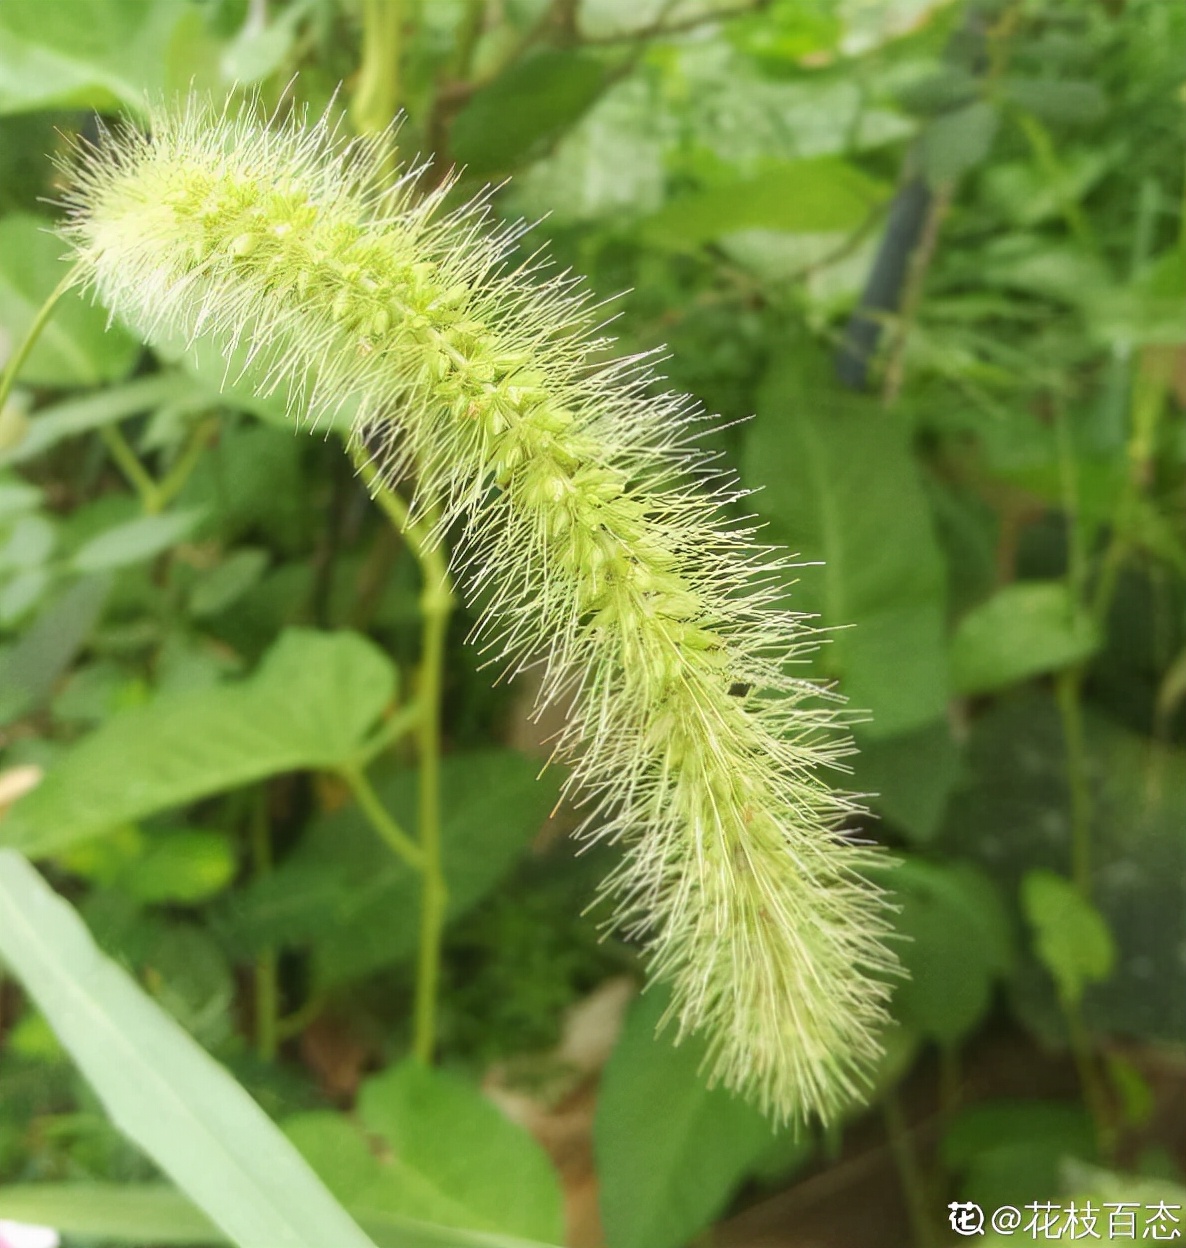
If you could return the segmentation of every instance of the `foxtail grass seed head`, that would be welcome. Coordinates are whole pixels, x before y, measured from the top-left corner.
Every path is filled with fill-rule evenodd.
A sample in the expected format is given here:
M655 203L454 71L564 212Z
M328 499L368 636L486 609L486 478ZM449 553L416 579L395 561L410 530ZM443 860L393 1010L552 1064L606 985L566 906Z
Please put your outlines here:
M850 751L834 704L793 668L814 643L803 618L778 608L787 562L729 514L743 492L697 448L705 426L690 400L656 391L649 357L607 358L596 304L570 277L542 275L537 258L513 262L523 228L492 225L485 201L446 212L446 186L421 195L416 170L387 179L383 139L342 141L328 122L267 124L194 102L155 109L147 135L128 127L79 153L71 168L66 231L96 298L150 340L163 331L215 338L228 354L243 348L264 391L288 393L293 417L315 423L351 405L356 439L386 483L415 476L414 512L436 514L436 533L457 532L452 561L469 595L484 602L476 636L513 670L532 662L542 669L541 704L562 699L570 714L559 751L588 810L582 834L621 841L625 853L607 883L621 928L646 945L654 974L672 985L668 1020L678 1039L696 1031L707 1041L706 1075L754 1098L776 1121L832 1116L861 1093L875 1058L894 957L887 951L884 895L865 877L877 856L840 830L855 807L821 775Z

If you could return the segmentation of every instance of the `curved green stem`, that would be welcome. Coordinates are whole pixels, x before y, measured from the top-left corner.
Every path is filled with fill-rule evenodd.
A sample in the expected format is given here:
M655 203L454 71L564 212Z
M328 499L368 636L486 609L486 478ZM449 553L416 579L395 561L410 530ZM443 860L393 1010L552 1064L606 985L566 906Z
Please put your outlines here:
M133 486L140 499L145 514L154 514L160 510L157 504L157 484L140 460L116 424L102 426L100 435L109 453L129 484Z
M62 279L47 298L38 311L23 340L8 360L0 377L0 410L4 407L17 376L53 313L60 298L77 282L81 267L76 263Z
M420 848L403 830L385 808L366 775L360 768L349 767L341 769L339 773L350 789L364 815L381 837L395 853L411 867L418 871L424 871L424 857Z
M256 963L254 981L255 1015L255 1038L258 1055L264 1061L274 1060L278 1050L279 1040L277 1026L279 1011L278 956L274 946L270 945L259 952ZM258 880L269 874L272 867L272 852L268 819L266 788L262 787L257 790L250 820L250 834L253 875Z
M402 29L404 18L402 0L362 0L363 33L361 66L351 105L351 114L356 130L361 134L383 132L399 112Z

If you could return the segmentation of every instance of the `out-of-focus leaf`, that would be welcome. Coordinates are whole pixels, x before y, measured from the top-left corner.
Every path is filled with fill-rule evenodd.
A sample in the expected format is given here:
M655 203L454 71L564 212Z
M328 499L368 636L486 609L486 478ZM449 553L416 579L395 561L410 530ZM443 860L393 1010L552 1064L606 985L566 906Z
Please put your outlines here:
M39 0L5 0L0 7L0 113L59 107L110 109L115 106L141 112L150 93L164 89L169 47L178 23L190 7L186 0L80 0L47 4Z
M12 525L0 546L0 571L11 571L26 570L44 564L56 545L56 532L53 524L42 515L23 515Z
M887 874L885 881L901 909L895 918L896 929L905 939L897 948L908 977L895 985L893 1013L910 1031L950 1047L977 1025L988 1009L993 983L1008 971L1012 958L1008 920L992 880L967 863L944 866L908 857Z
M235 999L235 984L231 966L215 940L207 931L193 923L183 922L164 925L143 967L145 982L153 998L171 1014L199 1044L211 1048L226 1043L232 1034L231 1010Z
M1038 955L1055 980L1061 997L1073 1004L1080 1002L1086 985L1104 980L1111 974L1116 961L1115 944L1106 922L1096 907L1083 897L1069 880L1050 871L1036 868L1025 876L1022 882L1022 901L1026 916L1033 928Z
M964 68L951 64L945 64L901 84L894 93L897 101L907 111L925 116L944 113L971 103L980 89L980 83L976 76Z
M726 28L727 35L736 46L747 54L766 61L818 65L834 57L844 31L844 24L839 14L816 7L807 7L794 0L782 0L753 15L744 13Z
M1092 618L1075 604L1064 582L1018 582L1000 589L990 600L968 613L959 623L951 643L951 677L954 690L968 695L995 691L1029 678L1068 667L1091 657L1101 645L1100 631Z
M79 398L75 398L41 409L29 420L23 437L9 447L0 449L0 464L21 463L40 455L62 440L173 402L191 409L211 402L211 393L180 373L165 372L137 379Z
M157 515L147 515L116 525L86 542L74 554L72 563L78 571L89 573L111 570L151 559L174 545L193 530L202 517L202 513L194 508Z
M1079 201L1108 171L1118 158L1116 149L1072 150L1061 160L1057 177L1024 161L995 161L980 173L980 181L989 199L1002 209L1015 224L1028 227L1057 216L1066 203Z
M819 613L823 624L834 630L819 659L854 705L873 714L864 736L891 737L918 729L943 715L947 696L944 565L910 445L910 431L904 422L888 419L881 408L839 392L826 364L813 365L800 348L772 370L759 393L759 416L745 444L745 476L749 485L766 486L759 497L761 510L774 521L774 537L807 561L822 561L821 569L804 569L789 601L795 609Z
M601 1210L608 1248L677 1248L693 1239L717 1215L742 1179L772 1147L772 1127L752 1105L720 1088L709 1090L699 1069L705 1052L695 1036L674 1047L669 1039L654 1034L666 1004L661 990L650 991L633 1005L603 1076L593 1127Z
M1087 986L1082 1004L1084 1021L1094 1032L1176 1043L1186 1032L1186 970L1178 954L1184 934L1186 855L1181 812L1186 808L1186 752L1123 731L1089 710L1084 719L1086 761L1081 778L1087 787L1093 864L1092 899L1106 920L1117 947L1117 965L1107 980ZM1005 897L1018 900L1026 873L1039 867L1065 874L1072 853L1066 740L1054 698L1035 693L1005 699L975 720L966 756L965 777L951 798L939 844L944 852L975 860L995 877ZM1023 958L1009 987L1013 1006L1026 1025L1052 1044L1066 1039L1065 1026L1050 974L1023 944Z
M172 902L193 903L217 893L233 879L237 865L230 838L220 833L188 828L146 831L130 823L109 836L81 842L58 855L57 861L68 870L106 888L115 887L140 902L148 904Z
M993 104L985 100L977 100L934 119L923 132L921 146L923 167L931 183L936 184L952 181L982 163L989 154L999 127L999 115Z
M187 829L152 836L120 874L117 882L132 896L145 903L175 903L192 904L215 895L233 880L237 867L235 856L228 837L218 833Z
M886 196L885 186L838 157L824 156L782 164L756 177L708 189L677 199L639 225L640 234L645 241L660 247L692 248L731 233L758 228L798 233L811 233L850 230L860 224Z
M140 349L134 339L118 329L107 330L107 314L77 292L69 292L62 299L21 369L19 379L29 384L59 387L95 384L120 378L130 369ZM25 215L13 215L0 219L0 356L6 357L21 343L39 308L70 269L62 258L67 247L51 234L49 220ZM2 91L3 26L8 0L0 9L0 87ZM44 13L63 12L55 7L36 6Z
M0 626L8 626L17 621L41 599L52 583L51 573L43 567L36 567L18 573L0 584Z
M268 553L262 549L246 548L234 552L221 562L209 570L198 580L190 594L190 613L197 618L217 615L239 598L258 581L267 567Z
M43 501L43 490L22 480L13 479L0 482L0 520L8 521L15 517L35 511Z
M101 954L77 915L18 853L0 850L0 955L20 980L97 1093L116 1125L138 1145L239 1248L367 1248L371 1244L251 1098L185 1032L144 994L127 973Z
M455 120L451 133L452 153L459 162L478 174L506 171L572 123L589 107L602 88L605 73L600 60L575 51L546 51L517 62L487 86L478 90Z
M978 282L1034 294L1074 307L1091 309L1101 295L1111 289L1106 270L1098 258L1078 247L1053 243L1037 234L1016 234L997 240L981 249L973 261Z
M38 705L50 696L55 684L89 636L100 616L110 589L110 579L102 575L84 578L69 588L31 624L18 641L0 660L0 722L6 722Z
M393 695L396 673L387 658L368 640L351 633L326 634L294 629L283 634L252 678L238 684L161 696L151 703L113 718L65 754L35 791L15 806L0 825L0 842L41 856L115 827L275 773L306 768L333 768L348 765L360 755L366 736Z
M946 721L938 721L919 729L894 737L865 739L858 728L857 736L858 752L852 763L854 776L847 786L858 792L868 793L870 806L916 841L929 841L939 828L946 801L960 774L960 755Z
M1095 1134L1089 1113L1080 1105L1055 1101L996 1101L963 1109L950 1124L941 1143L942 1161L958 1175L961 1199L970 1199L989 1211L1007 1204L1021 1209L1029 1201L1048 1200L1059 1191L1059 1170L1066 1158L1094 1159L1096 1155Z
M1136 345L1178 345L1186 342L1186 247L1176 247L1156 257L1133 282L1119 288L1106 287L1101 284L1091 290L1087 308L1093 333L1101 340L1131 348Z
M1107 102L1099 83L1088 80L1081 80L1009 77L1001 83L1002 94L1007 101L1045 122L1057 125L1086 125L1099 120L1106 111Z
M177 1190L165 1184L125 1184L75 1183L38 1183L0 1188L0 1218L35 1225L51 1225L62 1234L87 1239L168 1245L200 1245L226 1242L216 1227Z
M229 1241L181 1192L164 1184L66 1183L6 1184L0 1191L0 1218L32 1225L52 1225L64 1234L90 1240L157 1244L165 1246L225 1244ZM394 1213L352 1208L348 1210L379 1248L550 1248L521 1238L418 1222ZM354 1131L340 1115L327 1114L323 1117L341 1122L347 1130Z
M226 939L245 954L275 944L312 944L317 978L328 985L349 980L410 956L416 947L419 882L407 865L396 859L354 807L319 819L299 847L272 873L229 899L221 917ZM449 756L443 761L442 839L450 918L464 913L506 873L541 826L556 799L560 779L552 772L539 777L537 767L525 756L510 750L482 750ZM381 800L404 828L416 827L416 775L403 771L377 786Z

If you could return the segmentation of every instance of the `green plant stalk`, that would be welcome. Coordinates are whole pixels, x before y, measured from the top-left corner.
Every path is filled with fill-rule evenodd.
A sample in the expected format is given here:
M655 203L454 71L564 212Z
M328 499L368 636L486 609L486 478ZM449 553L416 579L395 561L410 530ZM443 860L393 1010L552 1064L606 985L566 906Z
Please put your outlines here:
M360 767L342 768L338 773L348 787L371 826L399 858L416 871L423 871L424 863L421 849L398 824L383 805L365 772Z
M471 70L475 51L481 34L485 10L485 0L466 0L465 8L459 20L455 36L455 52L451 67L452 77L459 82L468 78Z
M419 713L416 727L418 750L418 837L421 856L421 914L414 1013L414 1051L423 1062L430 1062L435 1048L435 1025L440 972L441 944L447 904L447 888L442 865L440 802L441 705L445 638L455 599L447 566L439 547L430 540L435 518L429 516L423 521L412 520L407 506L399 495L383 486L374 467L357 453L354 458L361 476L379 506L405 538L420 566L423 583L420 605L422 622L421 652L416 696Z
M278 962L276 949L269 946L257 956L254 977L254 1017L257 1054L265 1061L274 1060L278 1050L278 1027L279 1005ZM256 793L250 816L250 836L253 873L257 879L266 876L272 869L272 855L267 807L267 789L261 785Z
M49 295L38 311L23 340L10 357L0 375L0 411L5 406L16 378L63 295L78 282L84 267L76 262Z
M1071 820L1071 879L1085 900L1090 900L1092 888L1091 800L1086 773L1087 760L1084 738L1081 699L1081 672L1077 669L1066 669L1056 676L1056 694L1065 744Z
M401 85L400 70L403 12L403 0L362 0L363 26L362 61L351 105L351 118L359 134L372 134L386 131L399 111Z
M148 514L156 514L160 509L157 499L157 483L146 469L117 425L104 425L100 431L100 435L109 453L129 484L133 486L140 499L143 510Z
M882 1098L882 1111L891 1153L893 1157L905 1203L911 1230L911 1237L915 1248L934 1248L936 1242L932 1219L930 1194L913 1143L912 1137L896 1090L891 1090Z
M1092 1120L1097 1146L1102 1160L1106 1163L1112 1162L1115 1149L1115 1131L1112 1124L1105 1085L1095 1061L1090 1038L1078 1002L1067 998L1065 994L1059 992L1059 1000L1067 1026L1071 1051L1083 1092L1085 1102Z
M1081 696L1083 668L1079 665L1057 674L1056 695L1063 733L1070 804L1071 841L1071 877L1081 895L1089 901L1091 894L1091 798L1086 775L1086 754L1083 736ZM1062 502L1068 529L1068 560L1067 575L1068 595L1074 610L1078 610L1086 595L1087 559L1080 521L1076 464L1070 426L1061 396L1055 396L1055 421Z
M216 416L199 422L194 428L184 449L156 487L154 502L156 511L161 511L180 493L208 445L218 432L219 422Z

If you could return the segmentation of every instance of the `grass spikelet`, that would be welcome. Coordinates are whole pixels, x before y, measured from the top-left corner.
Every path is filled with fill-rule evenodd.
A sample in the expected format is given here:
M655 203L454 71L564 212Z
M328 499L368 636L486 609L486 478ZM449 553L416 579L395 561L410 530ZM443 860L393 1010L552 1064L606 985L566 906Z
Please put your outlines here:
M885 948L884 898L863 875L874 854L840 832L852 805L820 775L849 749L832 704L792 670L813 639L802 619L776 607L785 562L728 515L741 492L697 450L697 415L690 401L655 389L647 358L604 360L595 304L571 279L508 263L523 231L491 228L483 202L446 213L444 188L418 195L415 172L384 182L379 142L341 142L327 123L268 126L194 104L156 110L148 137L128 128L77 158L66 229L97 298L149 338L163 330L215 337L228 351L241 347L264 368L264 387L290 392L294 417L312 421L356 403L356 435L387 482L415 475L414 508L439 510L438 533L459 532L452 559L468 592L486 603L477 634L508 665L543 664L542 703L562 698L570 713L560 751L587 806L586 834L621 839L626 853L608 883L622 927L648 946L653 972L673 985L669 1019L679 1036L700 1031L708 1041L708 1076L753 1097L777 1120L832 1116L863 1089L895 961Z

